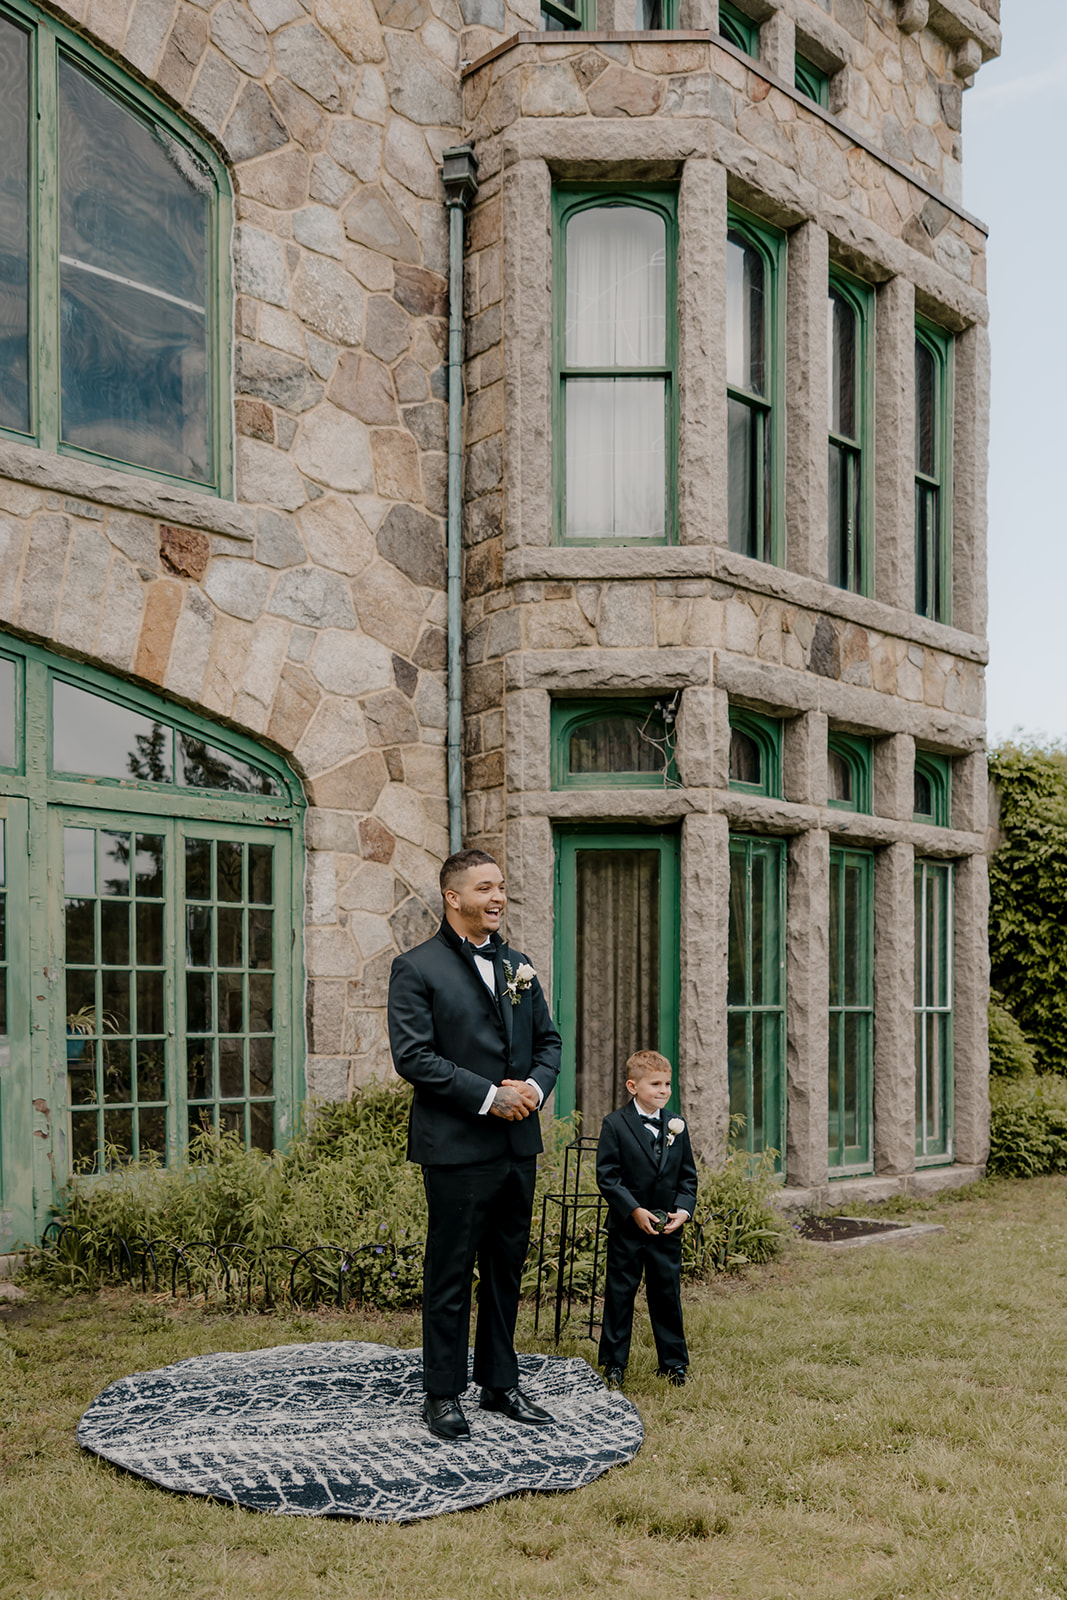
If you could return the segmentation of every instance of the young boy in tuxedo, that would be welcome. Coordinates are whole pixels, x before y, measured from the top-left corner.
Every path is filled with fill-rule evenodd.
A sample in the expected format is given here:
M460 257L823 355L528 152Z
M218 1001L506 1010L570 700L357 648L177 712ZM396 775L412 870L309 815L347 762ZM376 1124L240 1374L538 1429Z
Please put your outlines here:
M603 1122L597 1150L597 1184L609 1205L604 1311L598 1357L609 1389L622 1387L630 1348L635 1300L643 1272L660 1373L676 1386L685 1384L689 1358L684 1334L680 1293L681 1229L694 1212L697 1194L697 1172L684 1120L663 1115L671 1090L672 1064L657 1051L643 1050L632 1055L626 1063L626 1089L633 1098L628 1105L609 1114Z

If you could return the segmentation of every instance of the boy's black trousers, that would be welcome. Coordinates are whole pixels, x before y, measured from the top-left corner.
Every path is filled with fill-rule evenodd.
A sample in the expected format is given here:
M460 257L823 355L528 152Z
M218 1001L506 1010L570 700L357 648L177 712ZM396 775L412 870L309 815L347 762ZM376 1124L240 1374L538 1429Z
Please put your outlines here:
M649 1312L660 1367L688 1366L688 1352L684 1334L680 1290L681 1254L681 1231L665 1237L644 1235L631 1223L625 1227L609 1231L606 1258L606 1279L602 1328L598 1357L600 1366L626 1367L629 1357L636 1295L643 1271Z

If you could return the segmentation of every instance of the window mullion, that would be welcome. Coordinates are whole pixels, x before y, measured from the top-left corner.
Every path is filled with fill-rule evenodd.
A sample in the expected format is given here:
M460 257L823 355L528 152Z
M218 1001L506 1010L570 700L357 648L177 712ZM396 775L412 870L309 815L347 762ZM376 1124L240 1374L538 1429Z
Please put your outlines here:
M55 452L58 447L60 422L59 321L59 200L58 43L55 31L42 18L34 33L33 56L37 115L31 133L33 173L33 252L30 275L31 313L31 358L34 374L34 431L40 448Z

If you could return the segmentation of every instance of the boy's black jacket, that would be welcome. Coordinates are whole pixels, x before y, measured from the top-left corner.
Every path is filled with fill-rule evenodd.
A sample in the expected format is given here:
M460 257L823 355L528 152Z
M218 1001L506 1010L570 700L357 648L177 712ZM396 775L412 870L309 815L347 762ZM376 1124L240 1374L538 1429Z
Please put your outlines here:
M667 1145L669 1115L664 1109L659 1151L632 1103L607 1115L602 1125L597 1150L597 1184L609 1204L608 1228L613 1229L629 1224L636 1230L631 1214L637 1207L670 1212L683 1209L692 1217L696 1208L698 1179L687 1127Z

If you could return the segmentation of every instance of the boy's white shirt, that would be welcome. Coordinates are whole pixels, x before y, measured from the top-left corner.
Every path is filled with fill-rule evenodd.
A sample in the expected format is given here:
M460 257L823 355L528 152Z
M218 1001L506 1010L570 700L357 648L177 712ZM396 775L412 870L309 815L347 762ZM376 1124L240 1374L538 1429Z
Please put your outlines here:
M632 1102L641 1115L652 1118L661 1122L661 1108L655 1108L648 1109L643 1106L637 1094L632 1096ZM682 1212L686 1220L689 1220L691 1215L687 1210Z

